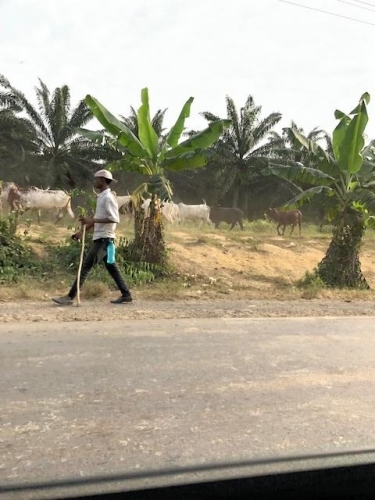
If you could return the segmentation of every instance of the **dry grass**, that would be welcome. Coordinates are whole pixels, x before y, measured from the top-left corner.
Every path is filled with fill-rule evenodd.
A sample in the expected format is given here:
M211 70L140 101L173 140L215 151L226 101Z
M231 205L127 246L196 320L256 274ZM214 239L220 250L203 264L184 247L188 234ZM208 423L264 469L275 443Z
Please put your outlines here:
M48 297L46 287L44 286L39 286L39 283L32 282L29 280L24 280L26 281L13 285L0 285L0 301L17 300L34 299L43 300Z
M98 281L92 281L88 280L84 285L82 291L82 297L89 300L91 299L95 299L100 297L108 295L109 291L108 287L105 283Z
M170 260L175 271L174 278L142 286L137 289L141 297L157 299L171 299L197 297L211 299L228 295L234 298L265 299L291 299L302 298L307 299L318 298L352 300L371 300L375 298L375 293L371 291L335 291L317 287L313 287L303 290L296 287L296 281L302 278L307 270L311 272L323 257L329 244L331 236L330 228L326 228L322 234L314 225L303 225L302 236L295 235L282 237L277 235L275 225L262 221L256 221L245 225L245 231L236 228L230 232L224 223L222 229L216 230L211 226L188 224L166 227L165 234L170 253ZM63 242L75 229L64 223L54 224L47 222L40 225L33 224L28 229L28 239L37 254L43 259L45 244L57 244ZM362 269L372 289L375 289L375 250L374 246L375 232L368 231L361 253ZM47 291L44 283L33 282L32 286L28 285L0 288L0 298L37 298L44 297ZM109 294L107 285L97 281L91 281L89 276L83 291L84 298L96 298ZM58 287L64 294L71 283L69 277L62 277L61 281L54 284L55 292L59 293ZM132 225L121 223L117 235L132 237ZM21 225L19 230L21 235L26 228Z

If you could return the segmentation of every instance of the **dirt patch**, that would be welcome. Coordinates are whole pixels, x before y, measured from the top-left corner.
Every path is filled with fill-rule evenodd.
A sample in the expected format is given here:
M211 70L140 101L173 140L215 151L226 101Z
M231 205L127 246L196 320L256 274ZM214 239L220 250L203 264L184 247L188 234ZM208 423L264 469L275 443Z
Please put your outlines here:
M173 264L182 273L198 274L230 282L238 288L252 288L263 290L283 281L285 284L289 284L303 276L306 271L312 271L325 254L321 244L317 243L315 247L305 245L300 242L285 242L284 240L275 238L268 241L270 242L246 238L243 242L235 242L223 236L218 240L220 245L214 245L210 242L199 244L199 240L195 244L174 243L170 244L172 251L171 259Z

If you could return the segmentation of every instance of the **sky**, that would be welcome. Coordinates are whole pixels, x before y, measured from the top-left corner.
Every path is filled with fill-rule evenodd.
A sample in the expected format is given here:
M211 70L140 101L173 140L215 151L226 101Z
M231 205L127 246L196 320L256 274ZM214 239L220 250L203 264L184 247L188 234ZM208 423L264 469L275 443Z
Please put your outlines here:
M335 16L275 0L0 0L0 72L33 101L33 89L41 78L50 89L66 84L71 88L73 105L87 94L94 96L115 114L127 114L131 105L138 109L142 87L149 87L151 112L167 108L166 125L172 125L186 100L193 95L191 116L186 123L188 128L201 129L206 123L198 114L203 111L210 111L222 117L226 117L225 96L230 95L240 109L249 94L262 109L262 117L277 111L284 115L280 126L289 126L292 119L307 132L317 126L331 132L335 126L334 110L351 111L366 90L374 96L369 108L370 119L368 137L375 138L375 69L372 50L375 33L375 0L289 0L303 6L332 12ZM361 22L336 16L350 17Z

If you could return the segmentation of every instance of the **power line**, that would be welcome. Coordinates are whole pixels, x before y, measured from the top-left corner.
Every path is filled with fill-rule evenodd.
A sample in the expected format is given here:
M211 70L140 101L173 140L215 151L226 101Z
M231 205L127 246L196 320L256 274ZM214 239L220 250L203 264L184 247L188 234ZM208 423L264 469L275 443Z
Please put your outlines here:
M358 8L369 11L374 12L375 12L375 10L367 7L359 6L361 5L356 5L347 1L343 0L338 0L338 2L342 3ZM373 7L375 8L375 4ZM370 5L369 3L368 5Z
M356 1L358 3L364 4L367 5L374 7L375 7L375 4L370 3L359 0L353 0Z
M320 9L315 8L296 3L286 0L276 0L283 3L285 3L290 4L295 6L323 13L329 15L345 19L364 24L368 25L375 26L375 23L368 22L357 19L347 16L345 16L327 11Z

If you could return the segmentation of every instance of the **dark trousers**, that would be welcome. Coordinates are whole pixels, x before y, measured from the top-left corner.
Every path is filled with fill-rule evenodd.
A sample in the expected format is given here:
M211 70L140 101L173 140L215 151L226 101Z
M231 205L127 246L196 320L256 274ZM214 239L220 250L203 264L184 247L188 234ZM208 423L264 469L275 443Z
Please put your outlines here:
M112 264L107 264L107 245L110 240L106 238L102 238L94 241L83 262L80 279L80 286L81 288L89 272L95 264L100 263L102 260L105 267L115 282L124 297L131 294L126 284L116 263ZM72 299L77 295L77 279L74 283L68 294Z

